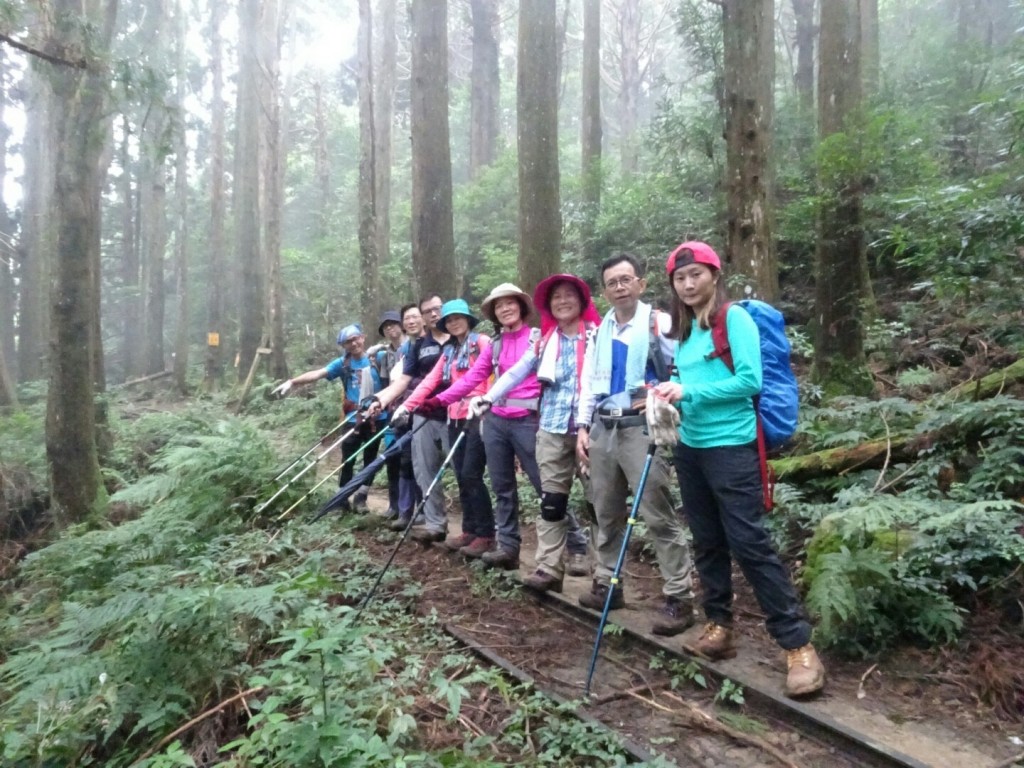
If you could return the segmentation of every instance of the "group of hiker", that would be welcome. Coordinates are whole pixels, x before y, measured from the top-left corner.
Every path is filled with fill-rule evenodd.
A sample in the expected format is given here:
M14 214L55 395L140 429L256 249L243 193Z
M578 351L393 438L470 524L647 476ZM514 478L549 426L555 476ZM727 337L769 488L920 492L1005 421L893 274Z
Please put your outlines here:
M432 295L381 316L379 345L369 348L358 324L343 327L337 338L343 355L277 386L276 393L320 379L342 379L347 409L359 409L358 427L341 445L344 459L360 448L369 463L378 451L365 445L375 431L390 423L391 438L413 430L407 450L387 461L390 526L424 543L436 542L496 569L519 569L521 541L517 469L524 473L540 497L534 571L522 581L536 590L562 592L565 576L588 576L587 537L569 501L574 479L582 481L588 516L596 525L592 587L578 598L582 606L597 610L622 608L626 601L616 564L630 518L629 495L640 487L639 516L646 525L663 582L662 599L650 631L667 637L679 634L695 623L694 566L699 577L706 626L687 648L713 660L734 657L732 562L738 563L766 617L767 630L787 654L786 694L800 697L822 689L826 673L810 641L811 630L790 576L763 526L766 498L756 399L763 387L759 327L743 307L727 302L720 258L708 244L691 240L674 249L665 264L672 302L666 313L641 300L648 285L638 258L623 252L606 259L598 274L609 311L602 317L595 308L589 285L577 276L557 273L538 283L532 297L509 282L496 286L481 304L480 313L495 326L494 336L484 333L466 301ZM450 533L442 493L421 497L448 457L456 478L462 515L461 531ZM670 447L683 504L681 514L673 505L669 462L649 449L653 441ZM365 512L365 488L352 497L352 507ZM353 477L351 462L342 469L342 487ZM683 522L692 536L692 557Z

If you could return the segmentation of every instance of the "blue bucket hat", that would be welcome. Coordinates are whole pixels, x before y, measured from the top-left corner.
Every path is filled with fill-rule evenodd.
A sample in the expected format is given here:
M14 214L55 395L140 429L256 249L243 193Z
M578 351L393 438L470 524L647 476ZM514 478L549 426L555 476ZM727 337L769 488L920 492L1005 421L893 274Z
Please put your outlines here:
M364 336L360 323L354 323L344 327L339 331L337 339L337 344L341 345L359 336Z
M446 302L442 305L441 312L441 316L437 324L438 329L444 333L448 333L446 326L447 318L456 315L462 315L467 318L470 329L473 329L480 320L471 314L468 304L464 299L454 299Z

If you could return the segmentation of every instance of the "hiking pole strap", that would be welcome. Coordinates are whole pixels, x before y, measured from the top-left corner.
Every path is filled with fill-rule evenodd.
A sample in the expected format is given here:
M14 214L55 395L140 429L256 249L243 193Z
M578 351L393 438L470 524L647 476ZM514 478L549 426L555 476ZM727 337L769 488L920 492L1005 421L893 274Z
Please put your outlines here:
M642 497L658 446L652 441L647 449L645 463L640 478L634 491L634 497L618 558L609 584L604 607L600 619L596 635L585 686L585 696L589 697L604 630L608 617L615 589L618 587L621 573L625 560L632 531L638 521L638 513Z

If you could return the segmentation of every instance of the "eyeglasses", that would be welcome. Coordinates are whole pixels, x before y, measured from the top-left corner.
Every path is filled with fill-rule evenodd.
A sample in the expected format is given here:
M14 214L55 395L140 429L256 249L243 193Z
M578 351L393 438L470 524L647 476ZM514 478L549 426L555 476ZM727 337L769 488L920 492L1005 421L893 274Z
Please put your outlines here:
M441 306L435 307L426 307L422 309L422 314L439 314L441 311Z
M627 287L640 278L633 276L625 276L623 277L614 279L607 281L604 285L607 290L614 290L620 287Z

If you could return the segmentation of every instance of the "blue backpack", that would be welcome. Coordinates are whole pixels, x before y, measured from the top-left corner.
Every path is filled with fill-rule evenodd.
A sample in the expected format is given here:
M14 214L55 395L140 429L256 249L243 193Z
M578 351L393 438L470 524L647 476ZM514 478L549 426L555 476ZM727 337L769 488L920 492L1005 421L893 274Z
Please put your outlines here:
M762 391L753 399L757 414L759 451L761 455L762 477L765 490L765 505L769 511L772 507L774 477L767 463L766 450L784 444L796 431L799 403L797 382L790 364L790 345L785 333L785 323L782 314L769 304L758 300L744 300L736 302L752 317L759 331L762 363ZM708 358L719 357L733 373L735 370L728 338L726 314L732 303L726 303L718 312L712 323L712 336L714 351Z
M763 428L766 445L771 449L784 444L796 431L799 404L798 397L798 385L790 364L790 345L786 336L784 318L779 311L767 303L757 300L743 300L736 303L749 313L759 330L762 365L762 391L756 399L757 413ZM726 303L719 311L712 324L713 356L721 358L731 372L735 371L727 334L726 314L732 303Z

